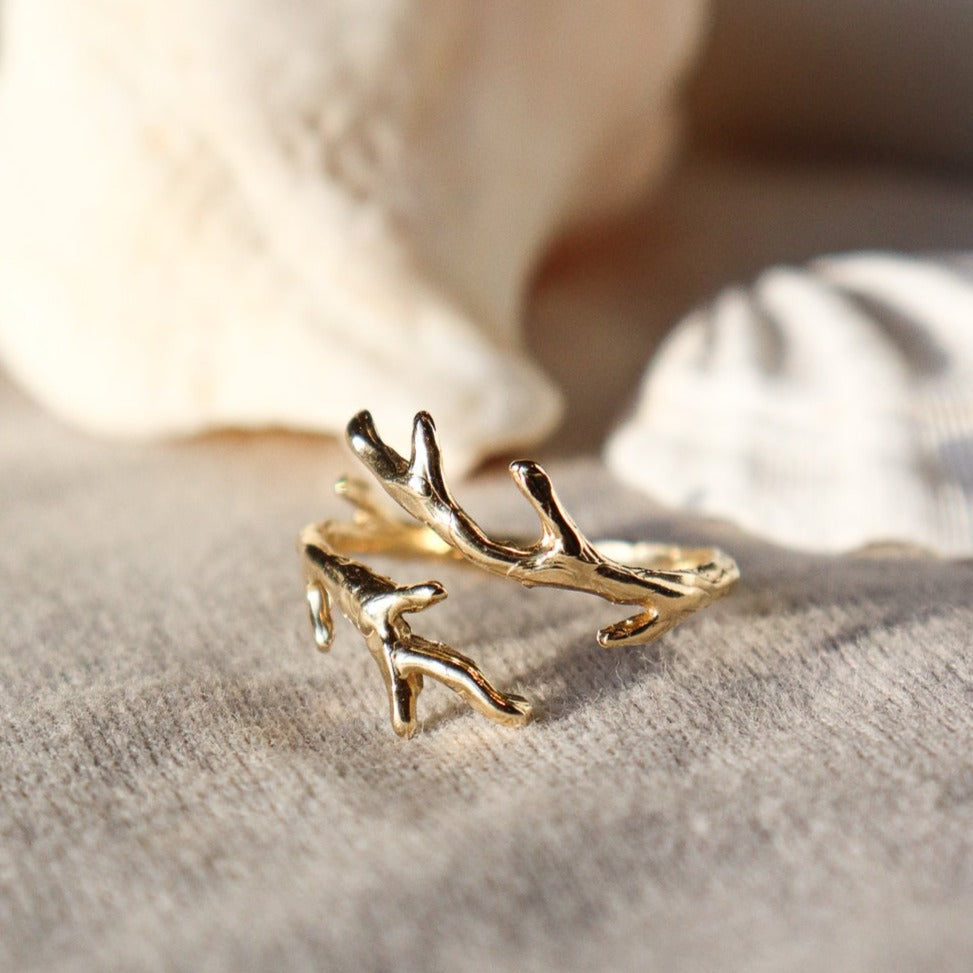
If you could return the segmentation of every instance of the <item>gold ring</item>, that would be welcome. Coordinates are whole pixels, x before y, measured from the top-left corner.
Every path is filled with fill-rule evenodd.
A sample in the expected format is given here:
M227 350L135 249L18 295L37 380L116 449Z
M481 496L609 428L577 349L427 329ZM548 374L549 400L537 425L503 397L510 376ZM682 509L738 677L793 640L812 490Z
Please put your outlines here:
M510 464L510 475L540 518L541 534L535 541L492 541L456 502L445 483L440 447L432 418L425 411L415 416L411 456L408 460L382 441L367 410L352 417L346 435L352 449L385 491L414 521L397 520L381 508L365 482L342 477L334 489L355 507L351 521L329 520L307 526L298 537L316 646L326 652L333 641L332 601L361 633L385 680L394 732L408 738L417 731L416 703L425 676L439 681L461 695L472 708L502 725L521 726L530 720L531 705L524 697L499 691L472 660L448 646L416 635L403 615L425 609L446 597L446 589L437 581L401 586L347 555L375 553L460 558L491 573L518 581L528 587L543 585L588 592L614 603L637 605L639 612L598 632L597 641L604 647L644 644L664 634L690 614L726 594L740 575L734 559L716 548L687 549L663 544L587 540L559 502L549 477L536 462L520 460Z

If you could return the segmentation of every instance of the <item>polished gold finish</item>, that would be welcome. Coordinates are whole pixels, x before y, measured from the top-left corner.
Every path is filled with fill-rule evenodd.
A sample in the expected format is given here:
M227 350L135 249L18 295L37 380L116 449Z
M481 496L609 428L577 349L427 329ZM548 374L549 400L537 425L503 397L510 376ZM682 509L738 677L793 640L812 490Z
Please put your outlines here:
M545 585L588 592L612 602L639 606L639 612L598 632L597 640L604 647L645 643L665 633L691 613L727 593L740 574L734 560L716 548L684 549L668 545L613 541L590 543L560 504L549 477L535 462L517 461L510 465L511 476L540 518L541 533L537 541L492 541L455 501L444 481L441 452L431 417L425 412L415 417L411 457L407 460L379 438L369 412L360 412L349 423L347 434L351 447L389 496L419 523L404 522L387 515L360 480L341 479L335 488L356 507L352 522L328 521L306 527L300 537L315 640L319 648L327 651L333 639L330 606L332 598L363 635L382 672L389 695L393 727L399 735L410 736L416 731L416 701L425 675L438 680L461 694L474 709L501 723L520 726L530 718L530 704L522 697L503 694L489 683L473 661L445 645L416 636L402 616L426 608L447 596L445 589L436 581L402 587L345 555L355 553L389 553L461 558L491 573L516 580L526 586Z

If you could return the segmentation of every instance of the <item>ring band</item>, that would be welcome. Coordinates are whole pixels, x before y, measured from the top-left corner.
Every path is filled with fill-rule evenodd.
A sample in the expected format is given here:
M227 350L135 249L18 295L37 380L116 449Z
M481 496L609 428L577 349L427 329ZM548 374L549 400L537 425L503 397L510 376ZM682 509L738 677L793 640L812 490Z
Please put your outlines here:
M402 587L348 555L378 553L460 558L490 573L516 580L528 587L544 585L587 592L614 603L639 606L639 612L598 632L597 641L604 647L647 643L673 628L688 615L726 594L740 576L735 560L716 548L685 549L663 544L588 541L560 503L548 475L536 462L520 460L510 464L510 475L540 518L541 536L532 542L492 541L451 496L443 475L442 455L432 418L425 411L415 416L411 456L408 460L382 441L367 410L354 415L346 430L350 447L390 497L415 521L391 518L362 481L342 477L334 489L356 508L351 521L330 520L306 526L299 538L315 643L326 652L334 639L330 605L334 602L363 636L382 673L388 691L393 729L406 738L417 732L416 703L424 676L436 679L460 694L473 709L502 724L522 725L530 719L531 708L526 698L498 691L470 659L446 645L415 635L403 615L425 609L446 597L446 591L437 580Z

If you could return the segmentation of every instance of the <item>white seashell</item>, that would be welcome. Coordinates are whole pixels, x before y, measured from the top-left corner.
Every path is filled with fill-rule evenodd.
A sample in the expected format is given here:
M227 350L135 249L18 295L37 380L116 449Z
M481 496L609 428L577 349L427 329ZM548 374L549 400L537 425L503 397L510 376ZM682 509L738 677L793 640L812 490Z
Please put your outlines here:
M696 312L674 329L648 370L634 416L615 433L607 447L608 463L621 477L665 502L731 520L757 534L800 549L837 551L889 540L907 542L955 555L973 554L973 278L958 260L914 259L880 252L822 258L804 269L775 268L764 273L752 287L727 290L709 307Z
M11 371L55 411L94 430L130 434L182 433L213 426L274 424L334 432L359 408L368 406L384 428L401 426L420 406L438 414L454 469L496 449L537 439L552 427L559 412L558 394L518 350L519 306L526 279L543 248L567 225L634 198L659 169L671 143L672 89L699 32L703 0L611 0L595 9L580 0L514 3L276 0L135 0L131 3L4 0L0 129L0 349Z

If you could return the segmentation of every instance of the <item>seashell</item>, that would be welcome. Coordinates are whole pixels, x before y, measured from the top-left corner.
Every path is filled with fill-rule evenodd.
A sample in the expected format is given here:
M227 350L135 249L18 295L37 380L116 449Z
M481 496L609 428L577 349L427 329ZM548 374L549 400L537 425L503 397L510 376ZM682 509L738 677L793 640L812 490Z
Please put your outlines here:
M724 518L780 544L817 551L837 551L888 541L906 542L953 555L973 554L973 264L958 259L919 259L884 253L862 253L822 258L799 270L780 267L766 271L750 288L729 288L709 307L694 312L671 333L648 370L634 415L614 434L607 447L607 462L620 477L667 503Z
M454 469L490 452L542 437L559 416L559 394L518 349L519 307L525 282L540 253L564 227L635 199L658 172L672 143L673 88L698 36L704 0L611 0L594 10L580 0L490 4L436 0L430 3L287 0L135 0L126 4L4 0L0 127L0 351L13 374L51 408L91 430L138 435L184 433L215 426L279 425L338 432L349 413L366 406L394 429L422 408L441 415Z

